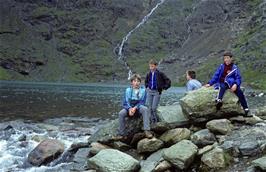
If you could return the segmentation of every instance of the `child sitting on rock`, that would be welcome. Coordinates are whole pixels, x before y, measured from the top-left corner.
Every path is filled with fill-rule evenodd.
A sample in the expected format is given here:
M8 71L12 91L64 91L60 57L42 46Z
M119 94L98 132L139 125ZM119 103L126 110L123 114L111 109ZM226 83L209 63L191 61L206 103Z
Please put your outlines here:
M113 139L118 140L122 139L126 136L125 129L125 119L127 116L131 117L138 114L139 113L143 118L143 127L145 135L148 138L152 138L153 136L151 132L150 131L150 117L148 109L145 105L146 97L146 92L145 88L140 86L141 80L141 79L140 75L136 74L134 74L130 79L131 83L131 87L130 87L126 89L124 98L123 103L123 108L119 113L119 130L118 135Z
M236 94L245 112L246 116L249 116L249 111L246 99L241 89L240 88L241 80L241 76L238 68L232 61L232 55L230 52L226 52L223 56L224 63L219 66L212 78L212 79L204 86L209 87L217 83L219 84L219 90L218 95L216 101L216 106L217 110L219 110L223 104L222 99L224 94L227 89L229 89Z

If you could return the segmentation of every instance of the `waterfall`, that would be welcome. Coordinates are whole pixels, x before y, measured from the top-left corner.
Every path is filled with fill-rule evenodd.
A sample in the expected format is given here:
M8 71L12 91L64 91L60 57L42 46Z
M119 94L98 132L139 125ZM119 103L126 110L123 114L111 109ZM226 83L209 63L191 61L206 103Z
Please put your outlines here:
M132 74L132 71L130 67L126 61L125 62L125 57L123 55L123 48L125 43L129 38L133 32L146 22L152 14L160 5L164 3L165 0L160 0L160 3L159 1L153 9L152 7L152 10L145 16L144 17L140 23L136 26L135 27L135 28L128 32L128 33L123 39L120 45L119 46L118 56L118 60L123 60L124 62L124 64L128 71L128 78L129 80Z

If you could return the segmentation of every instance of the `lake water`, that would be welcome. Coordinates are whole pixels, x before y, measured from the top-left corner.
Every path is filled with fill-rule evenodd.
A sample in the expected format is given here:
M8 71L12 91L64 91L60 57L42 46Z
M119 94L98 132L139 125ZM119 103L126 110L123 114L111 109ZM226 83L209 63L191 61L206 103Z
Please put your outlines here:
M11 171L43 172L50 171L70 171L72 162L68 162L57 164L52 163L45 166L38 167L26 166L27 156L39 143L35 138L40 137L56 139L64 143L66 151L73 143L80 142L86 142L90 135L96 131L100 127L104 125L113 119L117 118L118 113L121 108L121 102L123 93L128 85L108 84L72 84L50 83L15 82L1 81L0 90L0 172ZM180 98L184 96L185 92L185 87L173 87L162 93L160 105L169 105L178 102ZM265 96L259 97L247 96L248 101L252 109L266 104ZM25 141L19 141L22 136L26 136ZM245 92L248 96L253 91L249 90ZM8 126L12 128L7 131Z

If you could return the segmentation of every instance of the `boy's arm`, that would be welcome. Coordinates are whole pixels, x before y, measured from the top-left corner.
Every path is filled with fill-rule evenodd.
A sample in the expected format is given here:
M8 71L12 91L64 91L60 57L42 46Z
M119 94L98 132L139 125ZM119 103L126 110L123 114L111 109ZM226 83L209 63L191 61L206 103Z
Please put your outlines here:
M145 82L145 88L147 88L149 83L148 83L149 71L146 75Z
M241 75L239 70L237 67L236 74L236 81L235 81L238 87L240 87L241 83Z
M187 90L188 91L192 91L193 89L192 84L191 86L190 82L187 82L186 86Z
M163 79L164 83L163 89L165 89L165 90L171 87L171 80L162 72L161 71L161 75Z
M146 96L147 94L145 89L144 88L144 93L141 98L139 102L136 106L135 106L138 110L140 106L143 105L144 107L146 100Z
M124 109L129 110L131 107L129 101L129 94L128 89L126 89L123 101L123 107Z
M222 66L221 64L220 67L218 67L212 78L208 83L208 85L209 83L211 87L213 84L217 83L219 78Z

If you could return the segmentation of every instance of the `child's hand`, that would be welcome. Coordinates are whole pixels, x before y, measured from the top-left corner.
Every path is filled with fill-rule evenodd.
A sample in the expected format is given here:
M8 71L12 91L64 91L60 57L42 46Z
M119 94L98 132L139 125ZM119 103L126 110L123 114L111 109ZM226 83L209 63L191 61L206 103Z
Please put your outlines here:
M212 85L208 84L205 84L204 87L210 87Z
M133 116L134 114L133 108L130 108L129 111L129 116Z
M234 92L236 91L237 87L237 85L235 84L231 87L231 91Z

